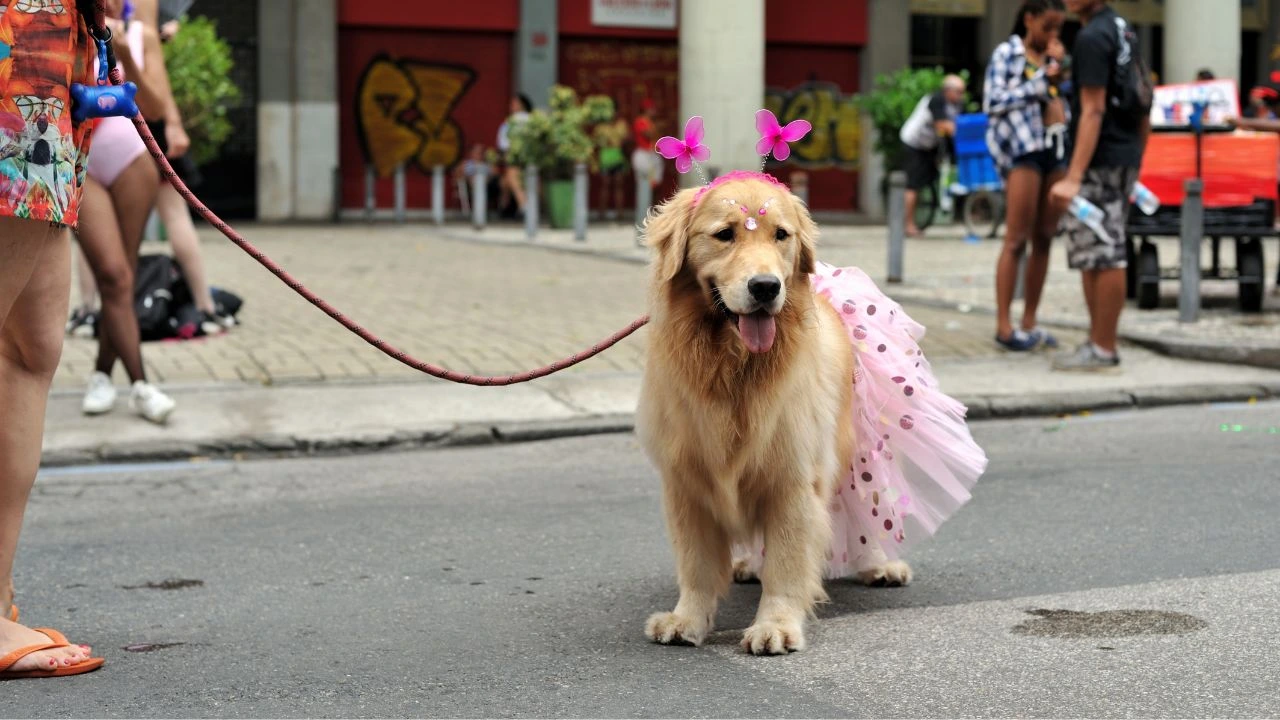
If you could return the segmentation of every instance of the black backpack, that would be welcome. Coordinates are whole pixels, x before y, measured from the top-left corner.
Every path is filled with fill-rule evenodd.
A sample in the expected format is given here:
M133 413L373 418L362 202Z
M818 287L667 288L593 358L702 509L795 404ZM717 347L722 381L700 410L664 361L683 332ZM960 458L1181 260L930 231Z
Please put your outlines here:
M1110 110L1119 118L1132 125L1138 125L1143 118L1148 117L1153 103L1153 87L1150 70L1142 57L1136 32L1123 18L1116 16L1115 20L1118 42L1110 104Z
M190 300L190 294L180 268L166 253L140 256L135 276L135 310L142 341L150 341L174 337L174 327L171 321L174 311Z

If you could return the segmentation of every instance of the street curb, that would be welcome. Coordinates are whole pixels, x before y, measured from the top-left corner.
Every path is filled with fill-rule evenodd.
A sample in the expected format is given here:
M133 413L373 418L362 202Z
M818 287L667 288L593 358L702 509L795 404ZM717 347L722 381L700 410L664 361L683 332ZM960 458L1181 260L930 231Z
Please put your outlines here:
M102 464L159 462L198 459L238 460L344 456L389 451L410 451L514 444L593 435L629 433L634 430L634 414L627 413L541 421L465 423L448 428L413 432L403 431L320 438L310 438L275 435L239 437L203 442L158 440L46 451L42 459L41 468ZM1078 413L1229 402L1245 402L1280 399L1280 381L1268 384L1212 384L1188 386L1160 386L1133 390L1056 392L1010 396L960 396L955 398L967 407L970 421L1058 417Z

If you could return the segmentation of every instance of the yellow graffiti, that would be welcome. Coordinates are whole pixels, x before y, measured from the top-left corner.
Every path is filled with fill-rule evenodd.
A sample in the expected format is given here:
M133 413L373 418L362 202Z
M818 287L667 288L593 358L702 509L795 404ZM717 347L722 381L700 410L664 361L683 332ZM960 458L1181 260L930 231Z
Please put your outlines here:
M425 173L435 165L451 166L460 159L462 152L462 132L449 115L474 79L475 73L467 68L435 65L411 61L396 61L383 57L373 59L357 86L357 117L366 158L380 177L388 177L401 165L414 163Z
M810 83L788 90L769 90L766 95L765 107L772 111L783 124L801 118L809 120L813 126L812 132L801 142L792 146L792 158L788 161L802 167L814 169L837 167L844 169L857 169L860 157L861 131L861 117L853 95L842 94L838 86L830 83Z

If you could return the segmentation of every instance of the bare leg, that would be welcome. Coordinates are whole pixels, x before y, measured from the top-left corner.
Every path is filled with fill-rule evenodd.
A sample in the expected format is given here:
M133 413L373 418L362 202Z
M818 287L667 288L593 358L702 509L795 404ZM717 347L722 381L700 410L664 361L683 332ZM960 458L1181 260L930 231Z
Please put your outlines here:
M1049 195L1050 188L1066 174L1062 170L1050 175L1043 184L1038 213L1031 238L1031 253L1028 259L1024 280L1024 306L1022 324L1023 330L1034 330L1037 324L1037 314L1049 268L1051 244L1057 229L1060 217L1054 210Z
M78 244L73 244L74 261L76 265L76 270L79 299L79 306L86 310L97 309L97 289L92 270L84 254L79 248Z
M167 182L161 184L157 201L157 208L167 231L174 255L190 288L197 309L210 314L214 313L214 303L206 276L200 242L185 199Z
M920 228L915 227L915 206L919 204L920 198L920 193L913 190L909 190L905 192L906 220L906 236L913 237L920 235Z
M1097 276L1096 271L1084 270L1081 274L1083 291L1091 323L1091 328L1096 322L1096 312L1097 302L1096 298Z
M1102 350L1112 353L1116 351L1119 320L1125 303L1126 275L1124 268L1091 271L1094 276L1094 300L1091 312L1091 340Z
M102 320L96 369L109 376L117 358L121 359L131 383L146 379L141 357L140 335L134 308L134 275L143 229L158 189L158 174L150 158L144 155L137 159L116 180L110 193L95 181L87 178L82 202L81 245L94 271L102 301Z
M510 191L514 196L518 206L523 211L526 206L526 196L521 182L520 169L513 166L507 168L504 177L505 177Z
M1013 169L1009 174L1007 185L1006 235L996 272L997 336L1007 340L1012 334L1011 308L1017 280L1018 266L1032 232L1040 199L1042 184L1040 175L1035 169L1019 167ZM1028 298L1029 302L1032 270L1028 262L1027 276ZM1036 288L1037 302L1040 288ZM1044 279L1043 273L1040 278L1041 285Z
M0 656L27 645L49 642L47 637L6 619L13 596L12 571L25 508L39 466L48 393L61 353L64 321L68 310L70 287L70 263L68 233L45 223L0 217L0 334L0 449ZM31 654L14 665L13 670L49 669L58 665L72 665L90 657L86 649L74 647Z

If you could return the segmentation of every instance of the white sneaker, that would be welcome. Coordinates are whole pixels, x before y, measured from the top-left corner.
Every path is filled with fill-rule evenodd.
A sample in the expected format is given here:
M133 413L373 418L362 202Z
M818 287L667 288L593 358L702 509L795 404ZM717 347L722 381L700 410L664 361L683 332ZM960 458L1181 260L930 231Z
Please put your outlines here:
M164 424L176 406L175 401L153 385L144 381L138 381L133 384L130 400L131 409L145 419L158 424Z
M113 409L117 398L117 392L110 377L104 373L95 371L91 377L82 404L82 411L87 415L97 415L109 412Z

